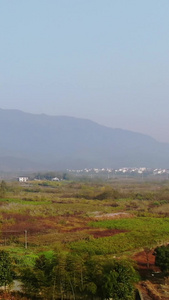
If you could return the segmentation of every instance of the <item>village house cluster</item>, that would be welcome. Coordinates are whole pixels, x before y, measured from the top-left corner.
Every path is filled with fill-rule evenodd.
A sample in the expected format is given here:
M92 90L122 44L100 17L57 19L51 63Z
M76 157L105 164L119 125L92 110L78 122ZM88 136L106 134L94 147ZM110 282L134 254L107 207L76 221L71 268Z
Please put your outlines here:
M67 171L71 173L80 174L105 174L124 175L146 175L169 175L169 169L165 169L159 168L154 169L143 167L137 167L133 168L129 167L123 167L118 169L108 168L88 168L76 170L72 169L68 169Z

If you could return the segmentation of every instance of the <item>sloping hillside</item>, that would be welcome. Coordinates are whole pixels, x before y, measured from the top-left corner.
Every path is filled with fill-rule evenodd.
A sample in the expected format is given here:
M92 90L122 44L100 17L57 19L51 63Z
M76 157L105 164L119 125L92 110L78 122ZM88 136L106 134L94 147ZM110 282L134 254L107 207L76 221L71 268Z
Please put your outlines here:
M35 169L56 169L74 168L97 167L113 167L132 166L161 167L169 167L169 144L159 143L154 139L146 135L120 129L114 129L103 126L89 120L63 116L57 116L37 115L26 113L16 110L6 110L0 109L0 138L1 142L0 153L0 170L11 167L15 168L19 168L27 170L31 166Z

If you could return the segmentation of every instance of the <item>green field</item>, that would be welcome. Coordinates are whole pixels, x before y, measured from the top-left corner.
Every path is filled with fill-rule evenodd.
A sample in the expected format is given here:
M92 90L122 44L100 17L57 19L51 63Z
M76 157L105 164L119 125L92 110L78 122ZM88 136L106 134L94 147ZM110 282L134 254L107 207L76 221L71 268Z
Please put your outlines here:
M29 291L29 299L33 299L38 296L42 299L75 299L75 293L78 300L83 294L82 299L98 299L99 292L105 298L105 290L100 290L99 286L105 279L112 276L107 264L112 265L112 268L116 268L117 258L123 267L123 273L129 267L131 274L135 263L131 261L133 254L148 249L154 249L158 246L169 243L169 181L157 182L147 182L132 180L114 180L107 182L93 180L85 182L75 181L52 182L48 181L33 181L23 185L16 182L1 183L0 192L0 249L8 252L14 264L14 268L18 278L23 281L27 292ZM58 290L53 295L49 291L56 285ZM118 265L115 276L119 276L120 265ZM39 286L36 292L35 281ZM78 278L83 275L83 281ZM46 280L52 282L49 286ZM95 276L91 272L93 267ZM126 298L118 296L120 300ZM64 281L64 286L62 284L60 280ZM32 280L30 276L35 276ZM90 290L86 287L90 285ZM104 285L107 286L107 280ZM132 300L134 295L132 291Z
M93 240L76 242L71 244L71 249L78 251L89 252L89 253L102 255L103 254L116 254L118 255L126 251L147 247L153 248L157 245L163 244L168 241L169 235L169 218L136 217L138 218L132 218L116 220L107 220L95 222L91 222L90 225L96 228L104 228L113 229L126 230L126 232L117 234L110 237L101 238Z

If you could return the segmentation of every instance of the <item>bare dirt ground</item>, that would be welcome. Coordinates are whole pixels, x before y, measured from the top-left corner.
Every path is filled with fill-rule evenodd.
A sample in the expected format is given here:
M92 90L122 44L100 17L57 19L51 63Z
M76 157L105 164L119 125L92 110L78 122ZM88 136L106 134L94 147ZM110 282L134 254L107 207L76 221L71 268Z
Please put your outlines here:
M22 215L15 213L3 212L3 219L7 220L1 225L2 235L2 240L0 240L1 244L13 237L18 237L22 241L24 238L24 230L26 227L29 237L29 242L36 243L36 239L37 235L43 239L49 234L56 233L54 238L61 241L66 238L66 241L70 241L77 240L79 236L82 239L90 235L95 238L112 236L121 232L125 232L125 230L109 229L103 229L105 228L98 229L91 227L88 225L90 221L113 219L126 218L132 217L132 215L128 213L123 212L119 212L104 214L100 214L97 212L94 213L94 216L90 217L83 217L83 214L79 213L69 215L57 216L52 216L48 217L44 216L42 217L38 216L34 217L28 214Z
M102 215L98 214L96 214L95 217L95 219L103 220L108 219L113 219L126 218L130 218L133 216L129 213L123 212L118 212L114 213L100 214Z
M21 294L17 293L5 292L0 292L0 299L3 300L28 300L30 299L26 297Z
M145 281L141 281L138 286L138 287L142 294L144 300L165 300L169 299L169 285L167 281L165 279L159 268L155 265L155 257L153 254L153 250L149 251L143 251L138 253L133 256L133 258L137 265L138 270L142 279L146 280Z

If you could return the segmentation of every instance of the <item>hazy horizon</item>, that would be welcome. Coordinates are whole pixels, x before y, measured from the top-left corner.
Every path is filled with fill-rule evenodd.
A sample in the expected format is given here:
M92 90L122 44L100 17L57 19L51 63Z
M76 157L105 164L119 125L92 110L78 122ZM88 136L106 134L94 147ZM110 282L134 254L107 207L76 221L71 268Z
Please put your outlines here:
M168 36L169 20L168 16L169 4L167 0L158 1L154 0L137 2L133 0L126 1L98 0L91 1L87 0L61 0L39 0L26 2L17 1L0 1L1 66L0 81L0 108L5 109L16 109L33 114L62 115L88 119L111 128L121 128L149 135L162 142L169 142L168 130L169 124L168 112L169 108L168 96L169 92L168 80L169 76L169 41Z

